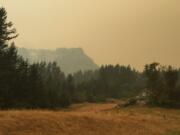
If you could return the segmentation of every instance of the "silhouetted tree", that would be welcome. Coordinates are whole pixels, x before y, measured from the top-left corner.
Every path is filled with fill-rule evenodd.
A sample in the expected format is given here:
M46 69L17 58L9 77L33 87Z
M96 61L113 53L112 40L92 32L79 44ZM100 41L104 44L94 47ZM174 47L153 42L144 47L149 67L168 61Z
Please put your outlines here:
M7 13L5 9L6 8L1 7L0 10L0 51L4 50L8 45L7 42L8 41L12 39L17 37L19 35L17 34L16 33L16 29L11 27L13 26L12 22L7 22Z
M13 27L12 29L12 22L7 22L7 14L5 9L4 8L0 8L0 83L1 85L0 89L1 103L2 101L1 106L3 107L12 105L11 99L13 95L13 91L12 88L15 78L15 73L17 57L17 52L15 47L13 43L9 48L8 43L8 41L12 39L17 37L16 31Z

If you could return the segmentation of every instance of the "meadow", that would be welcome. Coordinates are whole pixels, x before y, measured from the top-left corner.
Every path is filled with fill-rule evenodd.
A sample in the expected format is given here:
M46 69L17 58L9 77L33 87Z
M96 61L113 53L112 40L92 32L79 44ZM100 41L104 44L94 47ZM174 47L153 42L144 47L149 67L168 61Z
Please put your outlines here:
M117 103L109 103L95 104L86 103L82 104L78 104L74 105L66 109L53 111L47 110L14 110L0 111L0 135L180 135L180 110L170 109L157 108L153 108L142 106L136 106L125 108L116 108Z

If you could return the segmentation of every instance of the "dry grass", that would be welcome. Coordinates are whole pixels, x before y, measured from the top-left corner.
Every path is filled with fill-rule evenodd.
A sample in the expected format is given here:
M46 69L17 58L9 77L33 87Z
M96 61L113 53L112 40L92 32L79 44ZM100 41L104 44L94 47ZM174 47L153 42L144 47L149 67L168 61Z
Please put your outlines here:
M97 104L87 104L75 105L70 108L70 109L58 111L45 111L35 110L29 111L24 110L20 111L0 111L0 135L174 135L178 135L178 129L180 132L180 110L172 110L156 108L137 107L133 107L124 109L113 109L116 105L115 103Z

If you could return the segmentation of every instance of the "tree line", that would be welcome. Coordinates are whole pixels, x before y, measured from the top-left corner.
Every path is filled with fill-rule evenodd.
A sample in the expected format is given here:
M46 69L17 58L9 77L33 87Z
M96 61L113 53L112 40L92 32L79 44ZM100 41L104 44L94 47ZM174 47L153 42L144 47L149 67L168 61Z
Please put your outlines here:
M0 109L19 108L51 108L55 109L69 106L73 103L86 102L102 102L112 98L119 99L132 97L146 90L149 96L148 97L152 104L163 105L172 105L178 106L180 102L180 70L172 68L171 66L163 67L156 63L146 65L143 72L139 72L130 66L112 65L105 65L94 71L78 72L73 74L65 75L57 65L55 62L48 63L42 62L31 64L26 60L17 54L17 50L14 43L10 43L10 41L18 36L11 22L7 22L7 14L5 8L0 8Z
M151 63L153 64L146 65L144 71L145 76L146 74L147 80L147 85L146 83L147 90L149 97L149 101L151 104L158 105L166 107L180 107L180 69L173 68L172 66L163 66L158 63Z

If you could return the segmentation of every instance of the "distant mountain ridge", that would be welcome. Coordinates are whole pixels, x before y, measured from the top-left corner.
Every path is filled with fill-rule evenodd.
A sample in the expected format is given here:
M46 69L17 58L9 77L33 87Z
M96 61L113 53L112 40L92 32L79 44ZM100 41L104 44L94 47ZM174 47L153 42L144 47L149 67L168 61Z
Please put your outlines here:
M61 70L67 74L69 73L73 73L78 71L81 70L81 71L92 70L98 69L98 67L96 63L88 56L85 54L82 48L57 48L56 50L38 49L32 49L22 48L18 48L18 54L22 56L26 59L28 59L30 63L38 62L42 61L51 62L55 61L60 66Z

